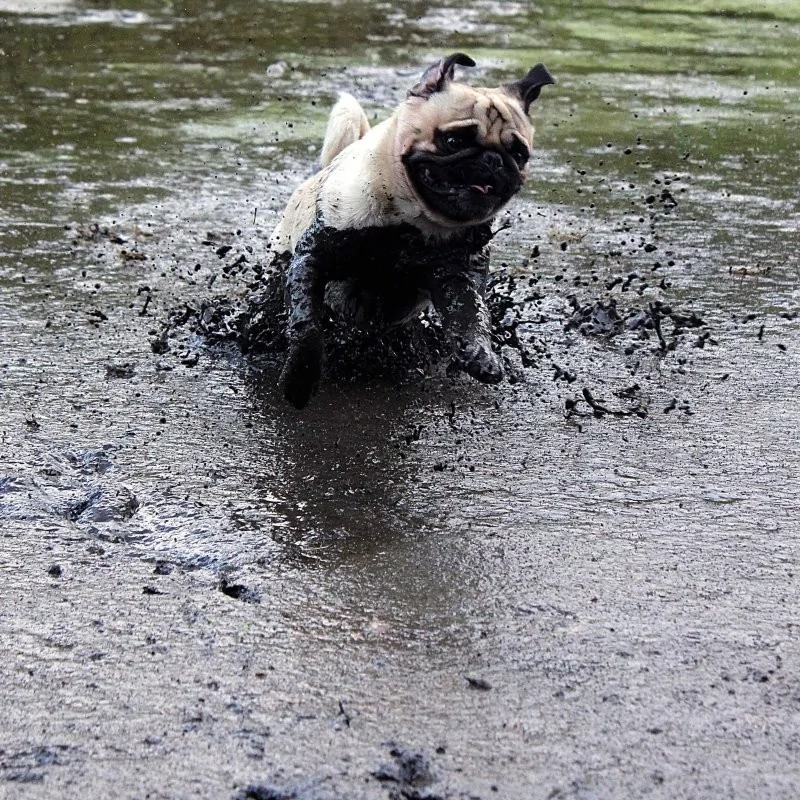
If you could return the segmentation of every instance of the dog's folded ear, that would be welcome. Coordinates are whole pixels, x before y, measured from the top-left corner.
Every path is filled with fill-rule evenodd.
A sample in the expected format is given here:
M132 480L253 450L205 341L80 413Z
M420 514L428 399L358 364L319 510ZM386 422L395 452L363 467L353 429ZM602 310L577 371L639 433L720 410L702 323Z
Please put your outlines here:
M426 69L421 78L419 83L409 90L409 96L420 97L426 99L432 95L443 90L449 82L453 80L455 65L474 67L477 63L466 54L458 52L443 58Z
M555 84L555 80L544 65L542 63L538 63L531 69L525 77L518 81L504 85L503 89L510 94L517 97L522 101L526 114L528 113L530 105L538 98L543 86Z

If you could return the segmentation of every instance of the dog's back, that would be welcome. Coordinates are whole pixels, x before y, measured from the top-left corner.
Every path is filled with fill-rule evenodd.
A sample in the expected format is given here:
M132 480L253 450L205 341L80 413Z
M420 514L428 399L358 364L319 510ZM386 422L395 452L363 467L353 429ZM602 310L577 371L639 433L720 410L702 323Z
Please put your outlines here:
M351 144L364 136L370 128L366 115L357 100L351 95L347 93L341 93L337 102L331 111L322 148L320 160L322 168L327 167L339 153Z

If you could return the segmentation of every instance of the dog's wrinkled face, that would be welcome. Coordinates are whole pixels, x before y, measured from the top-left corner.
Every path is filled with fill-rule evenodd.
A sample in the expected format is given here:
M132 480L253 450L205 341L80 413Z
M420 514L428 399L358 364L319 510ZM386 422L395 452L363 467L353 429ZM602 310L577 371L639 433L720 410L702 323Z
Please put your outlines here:
M491 219L522 186L533 140L533 128L527 116L528 107L545 84L554 82L543 65L537 65L524 80L495 89L475 88L452 82L454 64L473 65L472 60L462 54L455 54L430 67L418 85L412 89L400 112L398 145L408 178L428 217L447 226L473 225Z
M492 217L522 187L532 142L532 127L517 103L499 91L474 90L455 84L440 96L426 102L414 122L419 134L411 137L403 156L403 162L413 187L427 208L435 214L455 223L474 224Z

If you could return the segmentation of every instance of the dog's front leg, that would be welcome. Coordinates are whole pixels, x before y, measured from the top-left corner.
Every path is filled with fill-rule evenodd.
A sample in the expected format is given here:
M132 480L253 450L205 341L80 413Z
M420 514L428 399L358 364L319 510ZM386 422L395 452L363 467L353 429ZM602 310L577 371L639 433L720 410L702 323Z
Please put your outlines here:
M287 317L286 337L288 346L286 359L280 378L280 384L285 398L296 408L306 407L320 379L324 355L324 343L322 327L322 310L325 282L318 244L311 235L306 234L298 245L286 271L284 294Z
M503 379L503 369L500 359L491 348L491 317L485 301L485 295L489 261L488 252L484 250L472 256L460 268L451 266L436 271L432 289L432 297L434 305L441 316L444 330L463 369L476 379L488 383L497 383Z

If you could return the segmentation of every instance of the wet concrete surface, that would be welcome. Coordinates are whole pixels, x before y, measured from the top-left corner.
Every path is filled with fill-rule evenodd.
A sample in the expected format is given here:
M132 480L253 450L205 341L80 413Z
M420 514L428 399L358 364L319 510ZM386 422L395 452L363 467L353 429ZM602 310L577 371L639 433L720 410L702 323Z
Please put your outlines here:
M142 3L126 11L54 3L32 13L0 1L0 48L14 68L0 76L4 139L0 153L0 564L3 600L0 615L0 795L11 797L232 797L310 800L354 798L791 798L800 791L800 735L798 309L796 121L800 91L791 63L800 5L770 2L758 15L741 8L574 8L558 3L539 14L520 4L259 4L258 15L278 21L270 32L253 30L239 10L214 5L178 10ZM460 48L477 58L476 82L506 79L543 59L560 83L541 106L533 177L496 238L494 308L513 380L489 389L425 360L402 370L352 372L343 363L302 413L286 407L276 390L277 364L202 335L203 311L245 300L265 255L265 239L291 189L312 169L326 110L338 90L351 90L382 115L433 55ZM377 344L371 364L388 360Z

